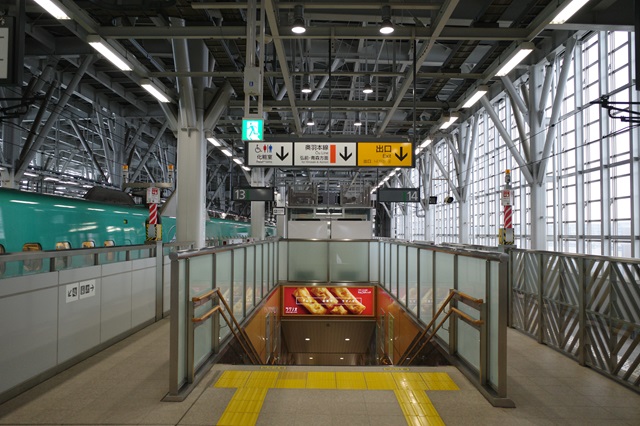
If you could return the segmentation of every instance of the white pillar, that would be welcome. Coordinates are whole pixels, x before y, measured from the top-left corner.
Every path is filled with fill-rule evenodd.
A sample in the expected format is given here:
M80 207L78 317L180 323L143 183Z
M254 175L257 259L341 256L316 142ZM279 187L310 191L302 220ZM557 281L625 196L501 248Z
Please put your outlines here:
M205 247L205 222L206 218L205 203L205 181L206 141L202 127L202 114L197 121L198 129L179 129L178 133L177 172L178 176L177 185L178 201L176 227L176 237L178 241L194 241L196 248Z
M545 66L539 64L530 68L529 98L530 102L529 110L530 112L530 135L531 157L535 163L540 161L545 142L547 118L539 115L544 110L545 106L539 106L544 78ZM531 195L530 199L531 213L530 217L531 227L531 249L536 250L547 250L546 235L546 183L543 179L543 183L539 184L535 182L531 185ZM537 171L534 172L534 181L537 176Z

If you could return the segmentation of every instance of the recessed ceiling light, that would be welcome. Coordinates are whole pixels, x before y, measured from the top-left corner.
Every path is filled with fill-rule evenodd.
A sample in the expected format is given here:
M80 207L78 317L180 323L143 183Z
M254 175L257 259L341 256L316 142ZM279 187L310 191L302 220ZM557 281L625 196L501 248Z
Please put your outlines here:
M310 360L313 360L313 357L309 357Z
M311 339L307 337L306 339L305 337L305 341L310 341Z
M345 341L350 341L350 338L345 338Z
M340 357L340 360L344 360L344 357Z

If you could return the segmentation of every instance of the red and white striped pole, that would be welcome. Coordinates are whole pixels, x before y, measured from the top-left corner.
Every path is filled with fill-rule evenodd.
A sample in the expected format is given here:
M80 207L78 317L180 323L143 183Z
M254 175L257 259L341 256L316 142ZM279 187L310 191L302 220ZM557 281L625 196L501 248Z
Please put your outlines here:
M512 201L512 194L510 169L507 169L505 173L505 186L502 192L501 201L502 201L504 217L504 228L501 229L499 235L499 243L503 245L513 244L514 242L513 222Z
M149 206L149 224L151 225L155 225L158 223L157 220L157 213L158 205L155 203L150 203Z

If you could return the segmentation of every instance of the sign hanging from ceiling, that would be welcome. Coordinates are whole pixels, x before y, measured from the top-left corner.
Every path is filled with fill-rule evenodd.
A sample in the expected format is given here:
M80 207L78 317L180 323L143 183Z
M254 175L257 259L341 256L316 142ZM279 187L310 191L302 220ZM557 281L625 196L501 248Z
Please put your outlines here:
M245 145L245 164L249 167L281 167L285 166L315 168L340 167L411 168L414 164L412 142L336 142L330 141L306 142L259 142L247 141Z
M242 119L242 140L247 141L262 141L264 138L264 131L263 133L264 125L264 119Z
M294 165L306 167L338 167L345 166L352 167L356 166L356 143L337 143L315 142L305 142L295 144L295 152Z
M293 142L247 142L245 146L245 164L249 167L272 167L293 166Z
M365 167L413 167L413 150L411 142L358 142L358 166Z

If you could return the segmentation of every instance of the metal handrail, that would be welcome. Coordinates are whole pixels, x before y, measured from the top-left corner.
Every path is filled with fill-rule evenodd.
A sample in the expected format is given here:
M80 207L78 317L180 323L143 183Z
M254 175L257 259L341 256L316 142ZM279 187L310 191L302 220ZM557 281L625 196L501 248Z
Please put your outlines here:
M452 300L456 299L480 311L484 300L475 298L464 293L451 288L449 293L432 319L422 332L407 349L400 359L398 365L408 365L412 363L417 355L433 340L439 330L451 315L455 315L478 330L485 322L483 319L475 319L453 306L449 306ZM445 315L435 328L423 342L423 340L440 316L445 310L448 305L449 309Z
M243 351L248 355L253 364L262 364L259 355L253 346L248 336L235 317L226 300L219 289L217 288L198 296L192 297L191 301L194 308L203 304L217 297L219 301L221 301L229 316L227 316L220 305L214 307L199 317L192 317L191 321L194 325L193 329L211 318L217 312L219 312L229 327L230 331L238 341L242 347Z

